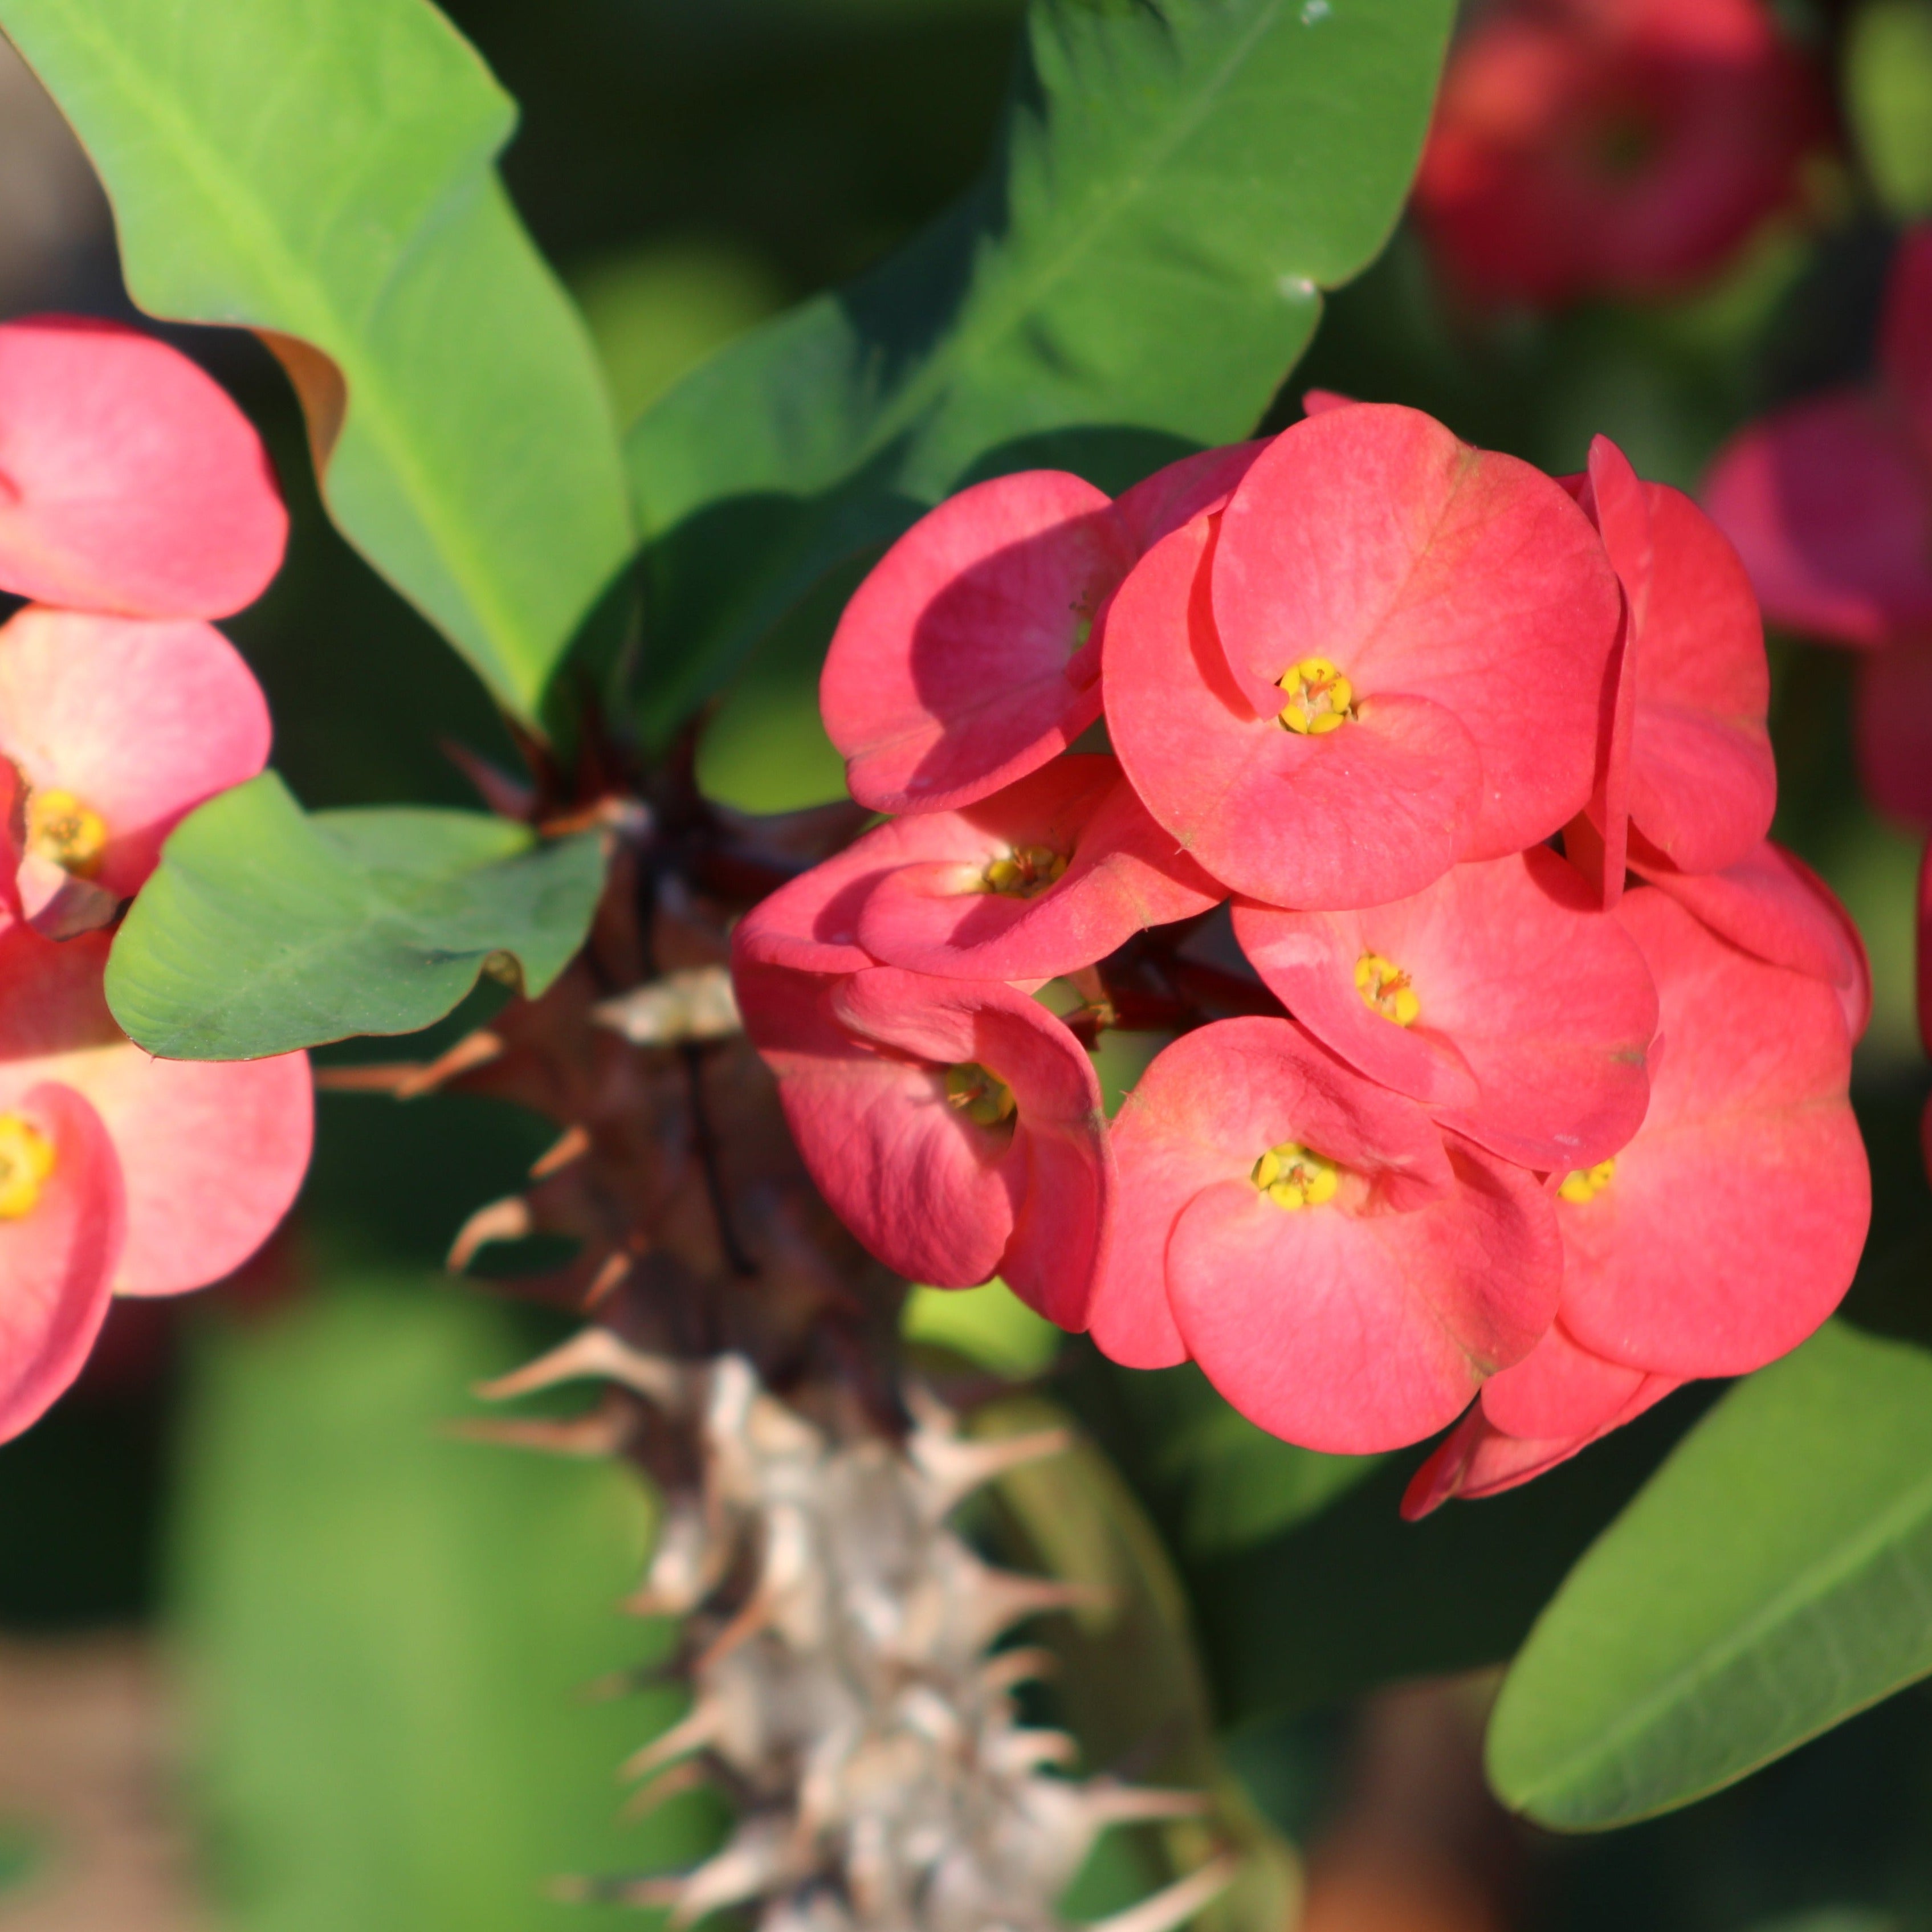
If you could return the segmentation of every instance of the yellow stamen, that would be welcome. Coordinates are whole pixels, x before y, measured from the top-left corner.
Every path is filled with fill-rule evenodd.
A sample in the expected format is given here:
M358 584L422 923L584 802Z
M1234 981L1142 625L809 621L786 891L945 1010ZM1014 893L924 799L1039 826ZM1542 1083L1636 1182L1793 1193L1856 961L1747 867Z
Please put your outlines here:
M1334 1199L1340 1186L1340 1172L1335 1164L1297 1143L1288 1142L1271 1148L1260 1156L1250 1171L1252 1184L1281 1208L1290 1212L1323 1204Z
M1353 692L1351 682L1330 660L1312 656L1301 661L1283 674L1277 683L1288 700L1277 716L1285 728L1300 735L1323 735L1337 729L1352 716Z
M1589 1202L1610 1185L1614 1174L1616 1163L1614 1158L1599 1162L1586 1170L1574 1170L1568 1174L1556 1190L1560 1199L1579 1205Z
M990 862L982 874L985 889L1007 896L1029 899L1045 892L1064 875L1069 862L1066 856L1044 846L1030 845L1015 848L1009 854Z
M21 1115L10 1112L0 1115L0 1220L16 1220L26 1216L37 1204L44 1183L56 1164L53 1142Z
M1369 952L1358 959L1354 970L1354 982L1366 1006L1382 1016L1404 1028L1412 1025L1419 1015L1419 1001L1407 974L1382 956Z
M77 876L90 878L98 871L107 839L106 827L101 817L68 790L52 788L33 791L26 807L26 841L28 850Z
M1010 1088L977 1063L962 1063L948 1067L944 1077L948 1105L980 1126L992 1127L1006 1124L1014 1117L1016 1103Z

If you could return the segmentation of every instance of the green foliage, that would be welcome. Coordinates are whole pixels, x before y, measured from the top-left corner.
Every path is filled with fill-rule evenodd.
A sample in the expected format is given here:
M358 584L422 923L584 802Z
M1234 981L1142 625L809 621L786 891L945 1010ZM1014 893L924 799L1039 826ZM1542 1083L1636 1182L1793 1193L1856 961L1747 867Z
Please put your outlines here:
M1855 17L1847 37L1844 59L1844 87L1847 110L1868 176L1888 212L1902 220L1914 220L1932 213L1932 5L1922 0L1871 0Z
M947 1349L1006 1379L1018 1381L1036 1377L1052 1365L1063 1339L1062 1331L1028 1306L1002 1282L994 1280L976 1288L955 1290L917 1286L912 1289L901 1312L901 1333L908 1342Z
M1932 1354L1832 1324L1798 1352L1736 1388L1684 1442L1629 1508L1589 1551L1540 1618L1504 1685L1489 1734L1490 1778L1504 1800L1544 1825L1571 1830L1613 1826L1666 1810L1715 1790L1932 1670Z
M1236 438L1251 429L1316 326L1322 289L1358 272L1388 236L1414 166L1452 8L1443 0L1171 0L1162 7L1036 0L999 151L976 190L902 252L848 290L820 297L745 338L688 378L640 421L628 440L628 463L651 554L653 620L646 716L659 730L683 716L832 566L888 541L923 510L972 477L1040 463L1062 464L1117 488L1186 446Z
M302 397L331 511L352 542L454 642L507 707L528 716L578 621L625 560L631 528L613 428L591 350L574 314L524 231L492 168L516 115L475 53L426 0L256 0L217 8L188 0L0 0L0 22L76 126L113 200L130 292L157 316L257 328L282 356Z
M674 1715L677 1693L662 1688L617 1702L586 1702L586 1686L662 1648L666 1632L616 1614L615 1600L635 1582L650 1522L635 1480L611 1465L566 1463L450 1438L449 1421L474 1412L465 1385L514 1365L521 1351L514 1324L502 1310L380 1280L202 1337L175 1536L178 1618L198 1732L194 1798L212 1832L215 1876L242 1932L547 1932L634 1924L636 1914L545 1902L544 1887L560 1874L652 1868L703 1850L703 1814L674 1804L640 1826L619 1828L614 1766Z
M116 938L106 977L109 1000L119 1024L152 1053L173 1058L251 1059L356 1035L412 1033L449 1012L488 969L514 977L535 997L557 976L584 940L603 882L600 836L590 832L544 842L525 826L482 814L432 808L353 808L306 815L272 772L209 802L178 826Z

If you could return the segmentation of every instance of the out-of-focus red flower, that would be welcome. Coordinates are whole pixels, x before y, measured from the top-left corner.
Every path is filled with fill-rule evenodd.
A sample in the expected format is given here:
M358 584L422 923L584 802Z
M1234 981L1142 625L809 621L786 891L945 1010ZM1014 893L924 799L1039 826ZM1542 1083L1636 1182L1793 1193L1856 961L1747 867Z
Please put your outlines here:
M1784 41L1763 0L1494 0L1453 50L1413 198L1415 212L1444 270L1473 300L1553 306L1591 296L1644 298L1676 292L1714 272L1768 218L1800 200L1802 164L1828 127L1823 91L1810 69Z
M1162 536L1226 496L1261 446L1246 444L1198 453L1155 472L1115 502L1085 480L1059 470L1028 471L993 478L960 492L926 515L890 549L850 601L834 636L821 680L821 707L827 734L844 758L852 796L875 811L916 812L950 808L980 799L1033 771L1068 746L1100 715L1100 669L1107 602L1136 559Z
M1528 1353L1553 1316L1561 1263L1551 1204L1529 1174L1440 1130L1423 1108L1358 1075L1286 1019L1222 1021L1185 1036L1159 1055L1124 1107L1114 1129L1120 1196L1115 1238L1094 1297L1090 1327L1103 1352L1134 1366L1164 1366L1191 1356L1232 1404L1270 1432L1312 1448L1349 1453L1386 1449L1418 1441L1456 1414L1488 1375Z
M998 981L950 980L878 965L860 949L836 938L843 914L826 910L868 873L848 854L785 887L742 920L734 937L734 979L750 1037L777 1076L785 1114L813 1180L846 1225L881 1262L909 1278L940 1286L970 1286L998 1274L1041 1312L1070 1329L1084 1328L1090 1289L1109 1235L1114 1166L1094 1067L1068 1028L1024 993Z
M202 1286L232 1272L265 1240L292 1202L308 1163L313 1126L308 1057L300 1053L247 1063L164 1062L142 1052L114 1024L101 988L110 941L97 933L56 944L18 925L0 934L0 1439L16 1433L38 1418L77 1374L114 1294L167 1295Z
M1114 749L1150 812L1207 872L1244 896L1280 905L1331 909L1372 905L1418 891L1460 860L1500 856L1546 838L1585 803L1592 782L1604 670L1618 622L1619 599L1600 542L1562 489L1522 462L1472 448L1420 412L1375 404L1332 408L1286 430L1255 460L1218 518L1204 514L1155 547L1120 588L1110 614L1102 676Z
M1850 1042L1834 991L1822 981L1753 958L1720 939L1665 893L1646 887L1628 894L1617 914L1642 948L1659 989L1661 1042L1644 1126L1615 1160L1562 1178L1556 1202L1564 1261L1558 1327L1524 1362L1485 1383L1475 1409L1417 1474L1405 1508L1418 1515L1455 1494L1484 1494L1528 1479L1633 1416L1684 1378L1746 1373L1797 1346L1831 1313L1849 1286L1870 1222L1870 1173L1849 1102Z
M1658 1021L1656 994L1640 951L1564 858L1538 846L1503 859L1458 866L1417 896L1362 911L1304 914L1238 904L1234 915L1236 937L1264 981L1301 1023L1333 1052L1382 1084L1432 1106L1443 1124L1510 1160L1540 1170L1588 1166L1617 1151L1638 1128L1648 1099L1645 1060Z
M1744 429L1720 453L1705 484L1704 504L1741 554L1766 616L1773 622L1830 641L1861 647L1888 644L1932 625L1932 224L1907 232L1893 265L1881 329L1878 376L1872 385L1834 389L1783 407Z

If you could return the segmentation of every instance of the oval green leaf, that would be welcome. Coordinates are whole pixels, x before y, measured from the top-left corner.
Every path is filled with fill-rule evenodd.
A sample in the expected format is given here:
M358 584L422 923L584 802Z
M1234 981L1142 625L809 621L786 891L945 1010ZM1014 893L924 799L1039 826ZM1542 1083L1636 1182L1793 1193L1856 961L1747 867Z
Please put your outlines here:
M1442 0L1035 1L1001 140L987 173L964 202L872 275L755 331L694 373L639 421L627 451L656 593L647 720L661 730L686 713L831 565L889 539L971 476L1046 463L1074 468L1116 488L1186 448L1248 434L1315 329L1322 290L1356 274L1382 247L1400 212L1422 140L1453 5Z
M0 0L0 23L74 124L112 200L130 292L158 316L256 328L282 358L303 400L323 494L344 535L461 650L500 701L526 718L580 620L624 561L632 538L622 464L594 355L574 311L522 228L492 165L514 124L515 108L466 43L426 0L259 0L216 7L184 0Z
M1724 1786L1932 1670L1932 1354L1831 1324L1801 1350L1734 1389L1692 1432L1577 1565L1536 1624L1507 1679L1488 1734L1489 1774L1503 1801L1545 1826L1573 1831L1618 1826L1682 1805Z
M472 989L485 966L514 962L524 992L535 998L552 982L582 943L602 886L603 846L595 832L542 842L527 828L482 814L431 808L352 809L306 815L272 772L211 800L177 827L116 938L106 977L109 1002L118 1023L142 1047L164 1058L232 1060L255 1058L356 1036L412 1033L444 1016Z

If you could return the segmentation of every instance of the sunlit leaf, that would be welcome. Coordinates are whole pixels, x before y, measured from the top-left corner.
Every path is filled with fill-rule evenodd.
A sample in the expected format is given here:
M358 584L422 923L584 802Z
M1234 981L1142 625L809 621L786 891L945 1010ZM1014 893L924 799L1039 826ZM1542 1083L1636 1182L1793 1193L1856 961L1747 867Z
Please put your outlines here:
M1672 1808L1717 1790L1932 1670L1932 1353L1832 1324L1796 1353L1736 1388L1699 1426L1585 1557L1540 1619L1509 1676L1491 1724L1488 1756L1492 1780L1504 1801L1545 1825L1574 1830L1614 1826Z
M119 1024L152 1053L172 1058L249 1059L358 1035L412 1033L441 1018L464 997L486 968L514 976L532 997L550 985L583 941L602 884L604 855L594 832L542 841L526 827L484 814L434 808L355 808L305 815L274 773L267 773L207 803L178 827L116 938L106 976L109 1000Z
M347 536L459 647L503 704L528 716L578 621L625 560L631 527L614 430L592 351L573 311L519 223L492 166L514 123L514 109L472 50L425 0L250 0L236 6L169 0L0 0L0 22L74 124L112 200L130 292L155 316L256 328L281 356L302 397L330 509Z

